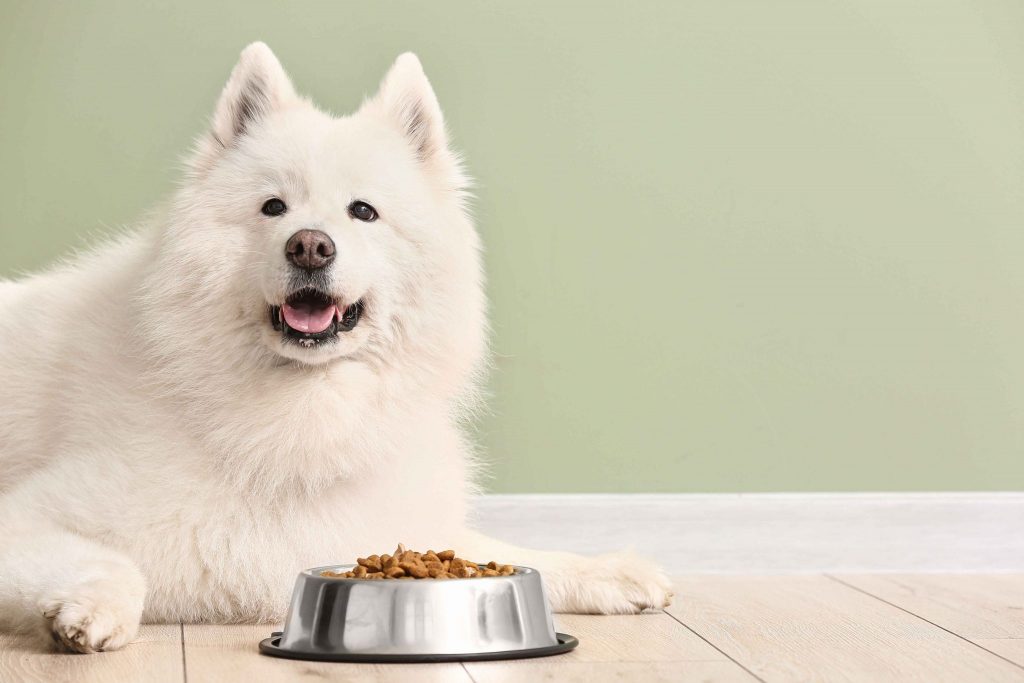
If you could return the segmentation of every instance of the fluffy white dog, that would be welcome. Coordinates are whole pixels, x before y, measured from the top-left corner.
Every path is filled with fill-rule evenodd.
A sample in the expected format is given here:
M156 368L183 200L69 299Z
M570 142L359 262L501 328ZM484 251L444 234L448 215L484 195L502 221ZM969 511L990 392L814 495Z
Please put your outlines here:
M535 566L543 573L553 607L559 611L628 613L669 603L669 583L655 565L622 554L593 558L520 549L487 539L466 527L474 489L474 460L459 424L474 403L487 347L479 240L465 208L467 180L449 143L438 103L415 55L400 56L375 95L350 117L332 118L298 95L270 49L257 42L244 50L215 109L210 129L196 144L181 190L138 231L45 273L0 285L0 623L4 628L37 630L67 649L83 652L117 649L132 640L140 622L281 621L295 576L302 568L340 562L402 542L413 548L455 548L461 556Z

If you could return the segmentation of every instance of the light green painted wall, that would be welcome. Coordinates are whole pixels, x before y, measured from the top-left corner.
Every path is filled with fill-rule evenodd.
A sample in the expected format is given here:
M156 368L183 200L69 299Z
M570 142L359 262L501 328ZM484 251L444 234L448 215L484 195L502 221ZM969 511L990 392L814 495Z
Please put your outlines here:
M477 214L486 243L497 354L491 415L479 426L495 471L491 488L501 491L663 491L1024 489L1024 3L962 0L575 2L207 2L3 2L0 29L0 274L29 270L136 217L172 187L178 156L200 129L240 49L252 39L267 40L303 90L336 112L354 108L401 50L419 52L479 184Z

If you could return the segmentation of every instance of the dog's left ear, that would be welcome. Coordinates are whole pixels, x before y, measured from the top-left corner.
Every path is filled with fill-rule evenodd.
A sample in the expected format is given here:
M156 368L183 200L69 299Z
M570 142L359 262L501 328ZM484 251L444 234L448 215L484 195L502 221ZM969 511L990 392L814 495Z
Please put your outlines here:
M416 55L410 52L399 56L383 80L378 93L364 104L362 111L371 111L392 123L406 138L420 160L427 165L458 174L458 160L449 148L448 137L441 109L435 94Z

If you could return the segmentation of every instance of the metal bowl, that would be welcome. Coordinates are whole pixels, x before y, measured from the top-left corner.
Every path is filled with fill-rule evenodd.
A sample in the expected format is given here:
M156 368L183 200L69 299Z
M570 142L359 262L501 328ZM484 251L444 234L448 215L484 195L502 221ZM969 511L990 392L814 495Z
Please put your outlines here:
M355 565L336 565L309 569L299 573L284 630L260 642L260 651L268 655L301 659L374 662L427 662L525 658L558 654L573 649L579 642L572 636L556 633L540 574L531 568L516 566L513 575L456 579L376 580L321 577L323 571L343 573Z

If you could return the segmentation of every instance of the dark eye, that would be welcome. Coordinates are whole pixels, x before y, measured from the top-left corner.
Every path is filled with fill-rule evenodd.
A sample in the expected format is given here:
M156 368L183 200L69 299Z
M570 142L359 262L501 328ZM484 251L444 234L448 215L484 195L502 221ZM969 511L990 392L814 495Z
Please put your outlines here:
M374 222L378 217L378 213L372 206L362 201L356 200L348 208L350 216L356 219L366 222Z
M283 214L287 211L287 207L284 201L278 198L271 198L264 203L261 209L262 213L267 216L279 216Z

